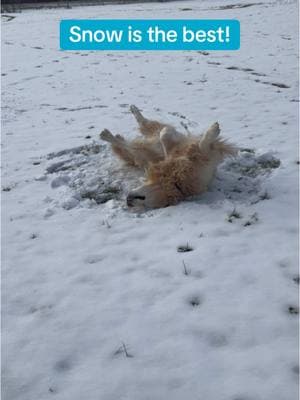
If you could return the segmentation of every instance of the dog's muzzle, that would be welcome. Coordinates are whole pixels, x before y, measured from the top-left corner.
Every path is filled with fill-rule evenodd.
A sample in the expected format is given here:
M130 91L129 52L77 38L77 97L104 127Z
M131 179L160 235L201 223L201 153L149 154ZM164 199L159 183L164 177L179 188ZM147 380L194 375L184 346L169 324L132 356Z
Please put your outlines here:
M146 197L144 196L132 194L128 194L126 201L127 201L127 206L129 207L133 207L135 205L135 201L138 200L143 200L141 201L145 200Z

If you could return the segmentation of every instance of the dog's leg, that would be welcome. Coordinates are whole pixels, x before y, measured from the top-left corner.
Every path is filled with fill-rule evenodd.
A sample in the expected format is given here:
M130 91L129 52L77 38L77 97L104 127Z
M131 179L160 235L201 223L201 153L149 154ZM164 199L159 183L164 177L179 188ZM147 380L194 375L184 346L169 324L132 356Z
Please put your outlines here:
M134 140L131 142L126 141L122 136L118 135L114 135L106 129L100 134L100 138L105 141L110 143L115 154L129 165L138 167L143 169L148 167L149 163L161 161L162 159L161 153L154 147L150 145L147 141Z
M162 145L164 152L165 157L167 157L175 146L179 144L184 141L185 141L186 137L186 136L176 131L175 128L171 127L168 126L163 128L160 133L160 141Z
M210 126L210 127L205 133L202 137L199 144L200 148L204 151L208 151L211 147L211 146L217 139L220 133L220 128L218 122L217 122Z
M119 144L119 145L125 142L126 142L124 138L120 135L113 135L108 129L104 129L100 134L100 138L104 141L108 142L115 145Z
M145 136L148 137L158 136L160 132L163 127L167 126L168 125L154 120L149 120L144 117L135 105L130 105L130 110L136 119L137 123L138 123L140 132Z
M220 130L219 124L216 122L207 131L200 140L199 144L200 150L206 153L206 154L210 154L211 159L217 160L218 163L226 157L233 157L237 155L237 147L231 144L226 141L219 138Z
M117 156L130 165L136 165L135 160L134 154L132 153L130 143L129 143L120 135L113 135L109 130L105 129L101 132L100 137L102 140L110 143L114 152L118 155Z
M130 108L131 113L133 114L136 120L139 125L144 123L148 120L145 118L144 117L139 110L135 105L131 105Z

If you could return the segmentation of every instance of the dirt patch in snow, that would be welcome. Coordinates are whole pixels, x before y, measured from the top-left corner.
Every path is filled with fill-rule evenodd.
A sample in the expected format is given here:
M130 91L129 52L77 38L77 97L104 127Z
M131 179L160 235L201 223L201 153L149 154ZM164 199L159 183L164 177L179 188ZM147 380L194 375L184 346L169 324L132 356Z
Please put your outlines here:
M42 181L48 180L53 190L53 195L56 199L56 204L68 210L78 206L83 207L90 207L105 203L111 200L117 202L120 206L125 205L125 197L129 190L139 185L143 179L142 172L123 165L117 161L105 145L93 143L48 154L45 174L35 179ZM195 196L192 200L198 200L210 202L227 199L243 203L253 203L272 198L264 189L264 181L271 172L280 166L280 160L271 153L258 154L252 149L241 149L238 156L233 159L228 159L219 166L216 178L212 184L209 192L201 196Z

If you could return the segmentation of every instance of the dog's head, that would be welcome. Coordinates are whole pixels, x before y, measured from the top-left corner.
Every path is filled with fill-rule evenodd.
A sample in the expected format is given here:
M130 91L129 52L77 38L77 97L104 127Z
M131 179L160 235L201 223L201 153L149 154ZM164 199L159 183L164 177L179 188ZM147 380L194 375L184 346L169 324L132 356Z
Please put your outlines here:
M153 164L148 168L147 177L145 184L129 192L127 199L127 206L132 207L159 208L175 204L187 197L196 193L198 184L197 179L195 160L187 154L187 155L174 158L168 158L158 163Z
M129 192L127 199L127 203L128 207L156 208L165 207L172 204L168 195L164 189L158 184L150 182L146 182L145 184Z

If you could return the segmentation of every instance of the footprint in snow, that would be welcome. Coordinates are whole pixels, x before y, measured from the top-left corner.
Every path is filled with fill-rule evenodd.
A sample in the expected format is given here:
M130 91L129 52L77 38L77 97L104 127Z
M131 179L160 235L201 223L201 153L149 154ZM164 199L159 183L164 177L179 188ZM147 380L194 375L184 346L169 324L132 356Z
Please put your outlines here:
M288 313L291 315L299 315L299 307L296 305L289 305L287 309Z
M212 332L207 335L207 340L210 346L216 348L225 346L228 344L228 340L226 336L222 333L218 332Z
M86 263L90 264L94 264L100 262L104 259L104 256L98 255L89 255L85 260Z
M72 364L70 358L65 358L60 360L55 363L54 368L57 372L66 372L68 371L72 368Z
M188 304L192 306L192 307L196 307L200 306L203 302L203 298L201 296L197 295L195 295L191 296L188 300Z

